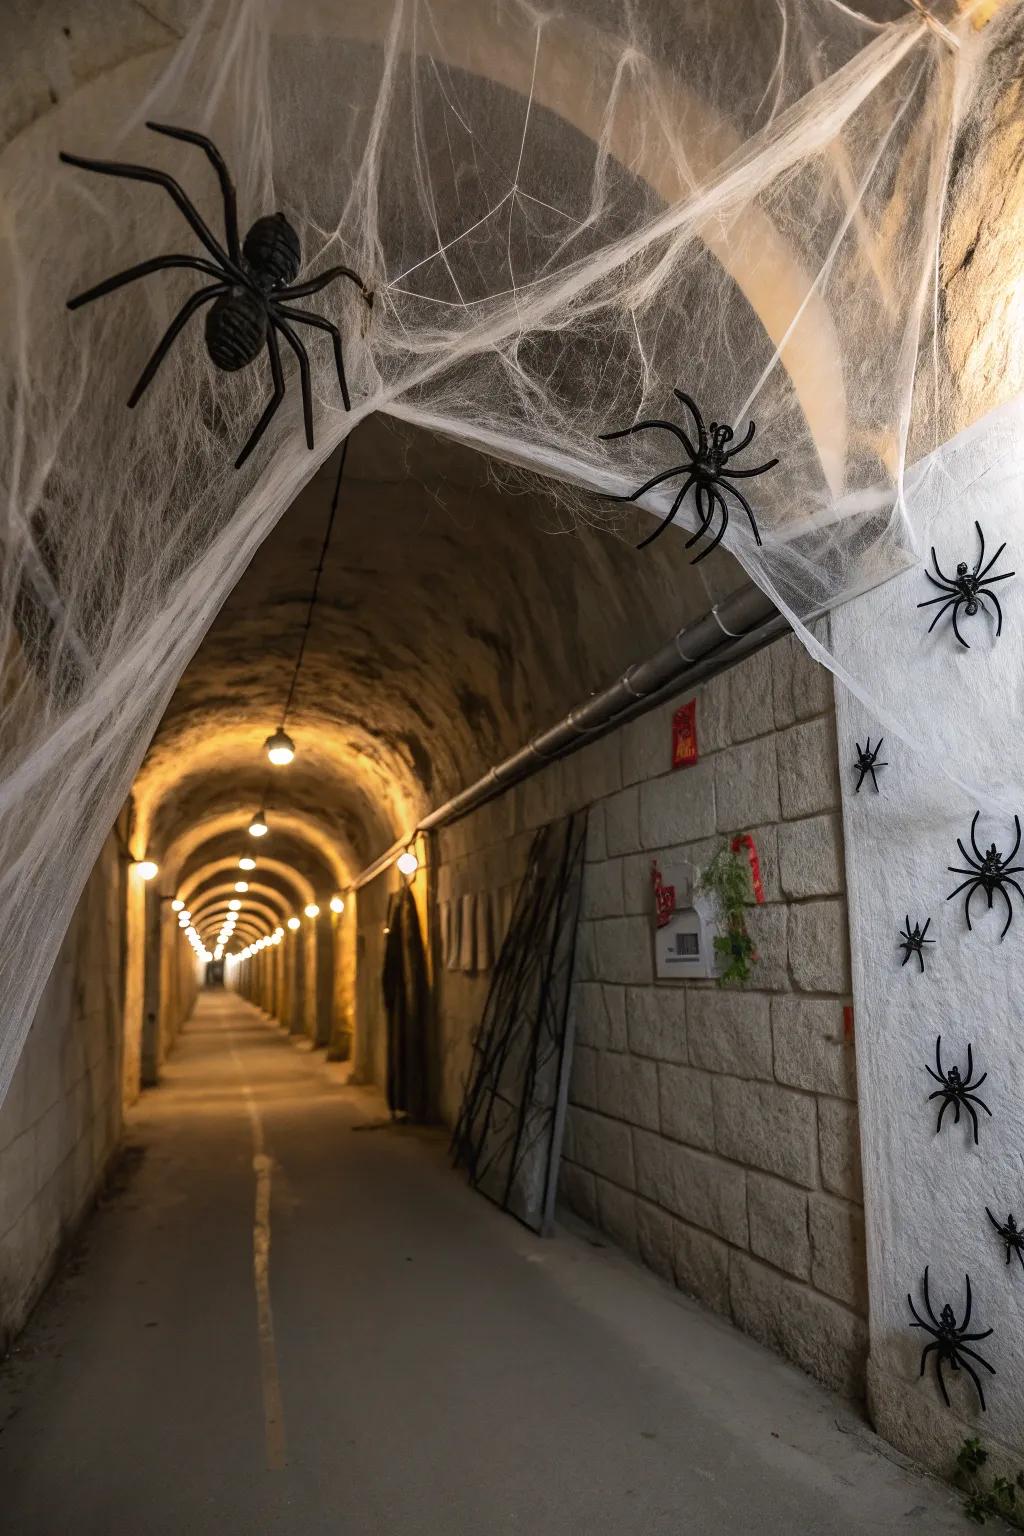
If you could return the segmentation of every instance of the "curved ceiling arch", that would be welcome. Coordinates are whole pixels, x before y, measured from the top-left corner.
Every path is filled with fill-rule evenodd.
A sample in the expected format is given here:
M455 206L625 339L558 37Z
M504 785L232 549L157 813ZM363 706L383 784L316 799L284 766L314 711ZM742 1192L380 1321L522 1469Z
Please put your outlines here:
M281 917L287 913L280 913L277 909L262 901L254 901L248 903L236 913L236 921L241 921L243 916L253 919L261 919L268 922L271 930L281 924ZM228 899L214 898L200 906L192 915L192 925L196 928L201 922L208 921L214 917L225 918L230 915L231 910Z
M207 863L222 862L237 868L238 876L244 878L249 874L258 874L261 867L275 869L282 877L291 874L305 894L307 887L310 893L304 900L316 899L316 892L337 889L334 872L321 855L310 843L285 830L277 820L272 835L260 840L253 839L248 833L235 830L221 830L199 845L188 855L178 872L179 885L192 880ZM241 856L249 856L255 861L256 869L248 872L237 867Z
M250 871L239 868L237 858L229 856L215 859L199 866L184 879L179 879L178 894L188 904L189 895L194 891L201 895L207 882L222 873L233 872L236 879L250 883L269 878L275 879L282 890L290 892L294 904L301 906L316 899L313 884L294 866L277 859L266 857L258 859L256 869Z
M263 852L276 853L275 838L279 831L308 851L308 856L329 874L332 888L344 887L348 882L348 867L341 852L315 816L293 810L267 810L267 819L270 830L267 836L259 839L252 838L247 830L256 806L246 804L244 808L219 806L208 810L183 827L169 844L163 856L163 866L169 879L176 881L178 872L197 851L224 834L240 847L251 849L258 861Z
M233 883L217 882L194 894L192 906L193 916L203 913L213 901L226 900L229 904L233 899L241 904L238 911L247 910L261 904L286 916L294 910L289 896L276 887L266 884L250 885L248 891L241 893L236 891Z

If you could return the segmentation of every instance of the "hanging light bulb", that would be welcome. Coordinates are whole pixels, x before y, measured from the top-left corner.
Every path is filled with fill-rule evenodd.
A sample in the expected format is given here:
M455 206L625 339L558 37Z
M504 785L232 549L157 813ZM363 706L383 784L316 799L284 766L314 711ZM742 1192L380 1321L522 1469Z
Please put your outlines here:
M336 914L340 914L344 912L345 908L344 900L340 896L336 895L330 899L330 910Z
M248 871L253 871L256 867L256 860L248 856L244 856L238 859L238 867L243 870Z
M305 906L304 911L306 916L312 920L319 916L320 910L319 906L315 903L311 902Z
M242 906L241 900L233 899L228 904L230 911L236 912L240 910Z
M282 766L291 762L295 755L295 749L294 742L280 726L264 743L264 748L271 763L277 766Z
M250 834L254 837L259 838L265 836L269 830L263 809L261 808L254 815L248 829Z
M409 878L414 876L419 866L418 858L411 848L407 848L404 852L399 855L396 861L396 866L401 874Z
M272 937L271 942L276 945L281 943L283 936L283 930L277 929Z
M294 915L288 918L287 923L288 928L294 931L300 927L300 919Z
M249 891L249 883L243 880L235 882L234 888L236 892L243 893Z
M183 911L185 907L185 904L183 900L179 898L175 898L171 904L171 908L175 913L179 913Z
M156 862L149 859L143 859L134 861L133 868L140 878L146 881L153 879L158 873L159 868Z

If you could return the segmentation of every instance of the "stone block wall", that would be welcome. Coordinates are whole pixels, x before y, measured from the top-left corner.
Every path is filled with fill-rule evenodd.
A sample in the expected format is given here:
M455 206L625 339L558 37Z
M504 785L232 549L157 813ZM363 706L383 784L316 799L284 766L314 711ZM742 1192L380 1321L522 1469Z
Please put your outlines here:
M867 1344L865 1263L839 779L831 679L788 637L704 685L697 694L698 764L671 771L671 717L682 696L549 768L438 835L438 900L451 903L471 892L495 895L520 877L533 828L575 807L589 805L588 840L574 991L575 1045L560 1193L570 1206L665 1277L841 1391L861 1393ZM760 957L747 987L723 989L710 982L655 982L650 860L704 862L728 836L750 831L758 848L766 901L747 915ZM439 1000L444 1118L453 1120L490 977L441 967Z
M43 994L9 1091L0 1109L0 1356L23 1324L49 1276L60 1247L91 1205L119 1138L121 1128L123 878L116 840L110 837L90 877Z

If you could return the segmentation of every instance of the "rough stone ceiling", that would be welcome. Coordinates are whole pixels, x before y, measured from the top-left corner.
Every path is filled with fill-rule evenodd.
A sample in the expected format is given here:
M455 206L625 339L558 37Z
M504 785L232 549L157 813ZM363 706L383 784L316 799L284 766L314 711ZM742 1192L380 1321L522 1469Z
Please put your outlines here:
M273 833L284 811L305 819L299 842L329 844L352 875L419 818L592 691L600 689L743 579L726 554L694 571L677 538L667 537L641 555L633 547L639 514L629 513L620 531L569 525L544 493L497 482L492 465L471 450L377 417L361 426L352 439L329 556L288 727L299 751L287 769L269 769L261 745L279 721L296 656L335 482L336 462L329 463L288 510L225 605L179 684L135 784L138 834L157 858L181 861L174 840L209 821L237 857L250 814L265 802ZM192 866L211 861L213 844L204 836L186 855ZM322 864L313 879L320 890L329 867Z

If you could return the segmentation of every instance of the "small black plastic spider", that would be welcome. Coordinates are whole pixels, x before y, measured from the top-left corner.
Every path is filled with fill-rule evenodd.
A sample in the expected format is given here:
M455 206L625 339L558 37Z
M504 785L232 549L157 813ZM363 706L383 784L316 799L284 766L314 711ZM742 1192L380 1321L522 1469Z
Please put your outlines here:
M930 923L930 918L926 919L923 929L916 923L912 930L908 914L905 920L905 930L901 932L899 943L905 950L904 957L900 967L905 966L912 954L916 953L919 961L920 972L924 973L923 947L927 944L932 944L936 942L925 937Z
M967 1077L962 1080L958 1067L954 1065L947 1073L943 1068L941 1056L941 1035L936 1040L936 1072L929 1066L926 1070L941 1087L929 1095L929 1101L939 1098L943 1099L935 1131L940 1131L944 1115L951 1103L955 1107L954 1123L959 1124L961 1106L966 1109L972 1121L974 1144L978 1145L978 1120L974 1107L975 1103L991 1117L991 1112L981 1099L977 1097L976 1091L987 1078L987 1071L977 1081L973 1081L973 1060L971 1043L967 1047Z
M986 1206L986 1212L1001 1241L1006 1244L1006 1265L1010 1264L1012 1255L1015 1251L1020 1261L1024 1269L1024 1232L1017 1225L1013 1215L1009 1213L1005 1223L1001 1225Z
M1012 862L1021 844L1021 829L1019 817L1014 817L1016 837L1012 851L1003 859L993 841L984 855L978 847L975 836L975 829L981 813L976 811L971 826L970 837L976 858L972 858L965 848L961 839L957 839L957 844L969 868L947 866L949 872L964 874L969 877L949 894L948 901L966 889L965 908L968 930L972 931L970 912L970 902L977 888L981 887L987 895L989 911L993 905L993 895L998 891L1006 902L1008 914L999 939L1004 937L1012 922L1013 914L1011 899L1004 887L1009 884L1024 900L1024 890L1011 876L1017 873L1024 873L1024 866L1013 866Z
M756 430L752 420L744 437L732 448L727 447L734 435L731 427L712 422L707 426L694 400L680 389L673 389L674 396L692 413L697 433L697 449L680 425L660 419L644 420L624 429L600 434L601 440L609 441L643 430L655 428L669 431L680 440L688 456L688 461L657 474L631 493L606 497L615 502L635 501L653 487L683 473L686 478L669 511L658 528L636 547L640 550L660 536L674 519L688 491L693 487L699 522L696 531L686 542L685 548L690 549L710 528L717 508L721 514L721 525L712 540L692 561L694 565L704 559L721 541L729 523L729 510L722 492L729 491L746 512L757 544L762 542L750 504L731 480L759 476L779 463L776 457L759 466L744 469L730 468L730 461L750 445Z
M926 578L943 592L942 596L917 604L918 608L942 604L929 627L929 634L947 610L952 607L952 624L955 635L962 647L971 648L960 633L957 623L959 609L963 606L968 616L974 616L987 597L993 605L997 619L996 638L1001 634L1002 613L998 599L992 591L984 590L997 581L1007 579L1015 575L1014 571L995 576L987 575L1006 547L1005 542L982 570L985 551L985 539L979 523L974 522L980 543L980 553L972 572L965 561L958 563L955 577L951 579L945 576L938 564L935 549L931 548L931 557L938 579L926 571Z
M920 1377L924 1377L928 1355L934 1351L936 1355L936 1375L946 1407L951 1407L942 1370L943 1361L956 1371L962 1367L970 1376L977 1391L982 1411L986 1411L984 1395L979 1377L968 1361L973 1360L994 1375L996 1370L975 1351L965 1347L966 1343L983 1340L992 1334L992 1328L978 1333L969 1333L972 1305L970 1276L965 1274L966 1290L966 1310L962 1325L957 1323L955 1312L948 1303L943 1306L940 1315L937 1319L930 1304L928 1275L930 1271L926 1265L923 1284L924 1303L930 1322L925 1321L918 1312L909 1293L906 1299L915 1320L909 1327L920 1327L933 1336L933 1342L925 1346L921 1354Z
M878 793L878 786L874 769L889 766L886 762L877 761L878 754L883 744L884 738L880 738L873 750L871 747L869 736L863 749L859 743L855 743L857 758L854 768L859 774L858 782L854 791L858 794L866 775L870 773L875 790Z
M289 302L313 295L342 276L356 285L369 305L373 296L354 271L344 266L334 266L306 282L293 284L301 264L301 242L282 212L257 219L240 245L235 190L222 155L210 139L194 131L148 121L149 130L201 147L217 174L223 199L227 250L218 240L174 178L162 171L142 166L87 159L61 152L61 162L101 174L153 183L166 190L214 261L189 255L162 255L134 266L69 299L68 309L75 309L160 269L191 268L220 280L196 291L183 305L150 358L127 403L134 408L181 330L202 305L215 301L206 318L205 341L210 358L218 369L230 372L246 367L267 347L274 394L234 464L239 469L258 442L284 397L285 386L277 337L279 331L296 356L300 373L307 448L314 448L312 400L309 357L292 323L308 325L331 335L344 409L351 408L343 364L341 333L334 324L306 309L287 307Z

